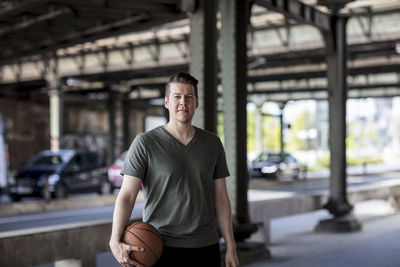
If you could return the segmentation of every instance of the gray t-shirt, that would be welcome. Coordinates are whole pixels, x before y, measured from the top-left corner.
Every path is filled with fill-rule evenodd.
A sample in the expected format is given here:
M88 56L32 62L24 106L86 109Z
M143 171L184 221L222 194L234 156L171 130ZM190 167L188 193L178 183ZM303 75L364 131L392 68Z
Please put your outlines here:
M199 247L211 245L218 242L214 201L214 193L213 189L214 179L223 178L229 176L224 150L219 137L211 133L195 127L195 134L191 141L186 146L173 137L164 127L160 126L150 131L138 135L132 143L120 173L141 178L143 185L143 190L146 201L143 216L143 220L150 223L158 229L163 237L164 245L175 247Z

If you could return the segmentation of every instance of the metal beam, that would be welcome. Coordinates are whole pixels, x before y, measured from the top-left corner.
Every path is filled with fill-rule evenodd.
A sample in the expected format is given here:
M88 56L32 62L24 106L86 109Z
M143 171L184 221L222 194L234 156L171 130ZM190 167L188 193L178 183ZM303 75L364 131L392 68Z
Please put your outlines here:
M71 14L72 10L71 9L67 7L63 7L63 8L55 10L53 10L47 13L27 20L19 23L13 24L13 25L0 28L0 36L4 35L17 31L23 30L33 25L53 19L56 17L64 15Z
M50 0L27 0L23 1L12 1L14 2L10 7L6 8L0 10L0 21L4 20L10 17L15 16L28 11L35 7L42 6L47 4L52 1Z
M294 19L297 21L315 26L323 31L329 32L330 28L330 18L329 14L324 13L313 7L305 4L300 1L296 0L254 0L255 4L259 5L271 10L281 13L287 17Z
M13 62L18 58L30 56L39 53L43 53L55 50L56 49L72 46L80 43L91 42L100 39L123 34L128 32L144 30L147 29L153 25L156 20L158 24L162 24L184 18L186 14L169 14L172 16L160 15L158 16L154 14L150 15L147 13L143 13L138 15L103 25L94 27L81 31L69 33L57 38L49 38L37 43L36 43L28 48L19 51L18 55L0 58L0 64L4 65Z
M321 66L320 70L315 70L294 72L290 72L283 69L279 72L271 74L250 74L248 79L250 83L261 82L281 81L290 80L297 80L315 78L322 78L326 77L326 68L322 67ZM387 73L400 72L400 64L392 64L388 63L383 65L379 64L375 65L348 68L348 75L351 76L361 75L368 74L374 74ZM301 66L298 67L301 68Z

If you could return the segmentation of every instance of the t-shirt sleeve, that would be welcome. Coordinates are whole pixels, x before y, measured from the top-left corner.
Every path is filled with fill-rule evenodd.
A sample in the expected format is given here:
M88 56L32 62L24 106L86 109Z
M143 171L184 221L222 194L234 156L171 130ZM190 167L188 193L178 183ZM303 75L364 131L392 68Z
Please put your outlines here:
M223 178L230 176L229 170L227 164L226 158L225 151L221 142L219 138L218 137L217 144L217 152L218 158L217 156L217 161L214 172L214 179L218 179Z
M142 135L137 135L131 145L128 151L127 157L125 159L122 168L121 175L127 174L126 175L134 176L143 180L145 176L147 167L147 153L145 143Z

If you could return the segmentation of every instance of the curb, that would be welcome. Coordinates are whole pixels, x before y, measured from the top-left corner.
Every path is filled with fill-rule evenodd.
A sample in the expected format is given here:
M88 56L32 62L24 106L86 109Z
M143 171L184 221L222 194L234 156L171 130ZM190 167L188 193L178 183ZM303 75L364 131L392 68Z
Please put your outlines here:
M26 202L12 203L4 204L0 205L0 217L5 217L33 213L37 213L54 211L67 210L82 208L97 207L101 206L114 205L117 195L102 195L104 196L86 197L80 197L67 199L57 200L51 200L50 202L46 202L42 200L31 202Z

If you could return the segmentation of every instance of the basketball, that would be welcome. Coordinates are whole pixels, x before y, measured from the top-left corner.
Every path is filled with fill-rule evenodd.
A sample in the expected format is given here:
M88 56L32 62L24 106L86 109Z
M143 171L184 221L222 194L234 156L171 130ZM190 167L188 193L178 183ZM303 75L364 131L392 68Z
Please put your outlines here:
M162 240L161 236L157 229L148 223L142 222L133 222L126 227L122 236L122 242L126 244L131 245L142 247L145 250L140 252L134 251L130 252L130 257L146 267L150 267L158 260L161 255L163 247Z

